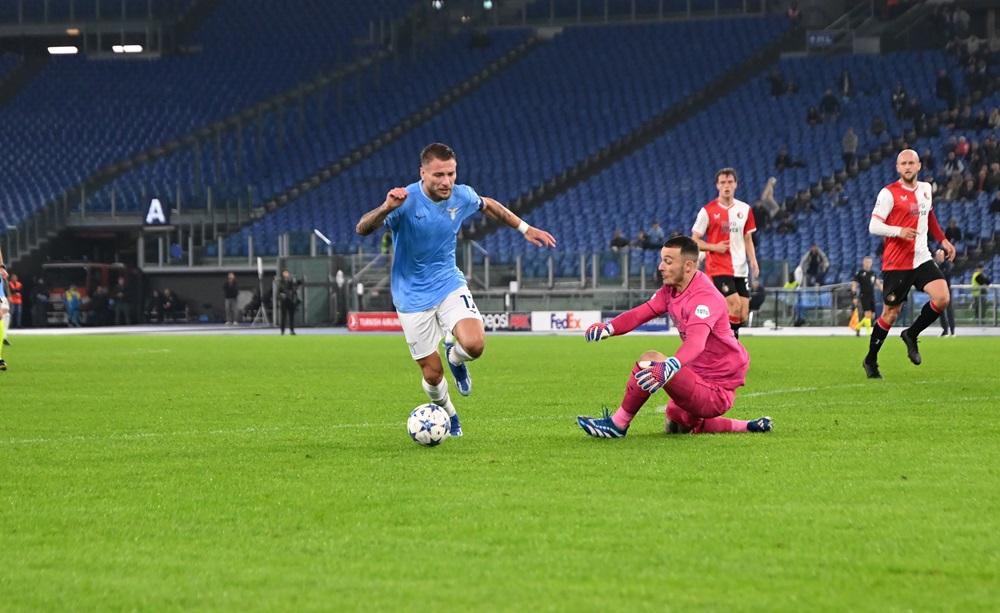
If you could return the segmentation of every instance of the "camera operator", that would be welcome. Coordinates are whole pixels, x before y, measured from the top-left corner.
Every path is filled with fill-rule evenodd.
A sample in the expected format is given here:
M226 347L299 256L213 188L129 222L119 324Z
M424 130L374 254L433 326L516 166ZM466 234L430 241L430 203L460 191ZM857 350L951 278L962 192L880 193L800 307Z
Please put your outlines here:
M298 293L298 287L303 283L293 278L289 271L287 269L282 270L281 277L278 283L278 299L281 312L281 319L280 324L281 330L281 334L284 335L286 326L289 328L291 335L295 335L294 322L295 312L300 301Z

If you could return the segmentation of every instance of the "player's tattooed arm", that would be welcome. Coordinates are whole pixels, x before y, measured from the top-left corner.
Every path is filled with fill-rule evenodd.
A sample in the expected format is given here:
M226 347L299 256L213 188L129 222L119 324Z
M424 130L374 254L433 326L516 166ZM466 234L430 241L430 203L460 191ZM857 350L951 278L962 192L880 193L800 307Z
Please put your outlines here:
M557 241L551 234L539 228L532 227L502 204L494 199L487 197L483 197L483 212L487 217L516 229L522 233L527 240L536 246L555 247Z
M382 225L386 217L394 210L402 206L408 195L406 188L398 187L389 191L384 202L382 204L363 215L357 224L356 229L357 234L364 236L369 235Z
M483 197L483 213L488 217L498 222L516 229L522 221L519 217L498 201L488 197Z

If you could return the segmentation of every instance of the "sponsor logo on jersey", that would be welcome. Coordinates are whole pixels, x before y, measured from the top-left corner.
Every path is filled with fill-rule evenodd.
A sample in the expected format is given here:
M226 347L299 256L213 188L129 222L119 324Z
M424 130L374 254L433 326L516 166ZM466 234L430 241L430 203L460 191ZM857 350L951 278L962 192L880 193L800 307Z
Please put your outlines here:
M711 314L707 305L698 305L695 310L695 315L702 319L706 319Z

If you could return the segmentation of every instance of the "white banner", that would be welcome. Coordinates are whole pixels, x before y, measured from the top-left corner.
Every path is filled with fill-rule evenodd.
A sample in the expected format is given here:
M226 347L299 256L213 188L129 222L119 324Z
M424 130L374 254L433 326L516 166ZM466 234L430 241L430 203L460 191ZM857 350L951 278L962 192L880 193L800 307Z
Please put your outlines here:
M572 332L583 331L593 324L601 321L601 311L532 311L531 316L531 327L532 331Z

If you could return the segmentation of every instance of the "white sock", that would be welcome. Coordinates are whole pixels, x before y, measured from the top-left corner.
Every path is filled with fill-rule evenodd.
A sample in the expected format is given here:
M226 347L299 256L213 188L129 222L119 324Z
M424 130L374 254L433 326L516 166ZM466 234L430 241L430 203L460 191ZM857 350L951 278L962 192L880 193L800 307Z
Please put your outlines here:
M447 381L443 376L441 382L435 386L422 379L422 386L431 401L435 404L445 409L449 416L454 416L456 412L455 408L450 399Z
M457 342L455 342L448 354L447 358L451 364L458 366L468 361L472 361L474 358L466 352L466 350Z

